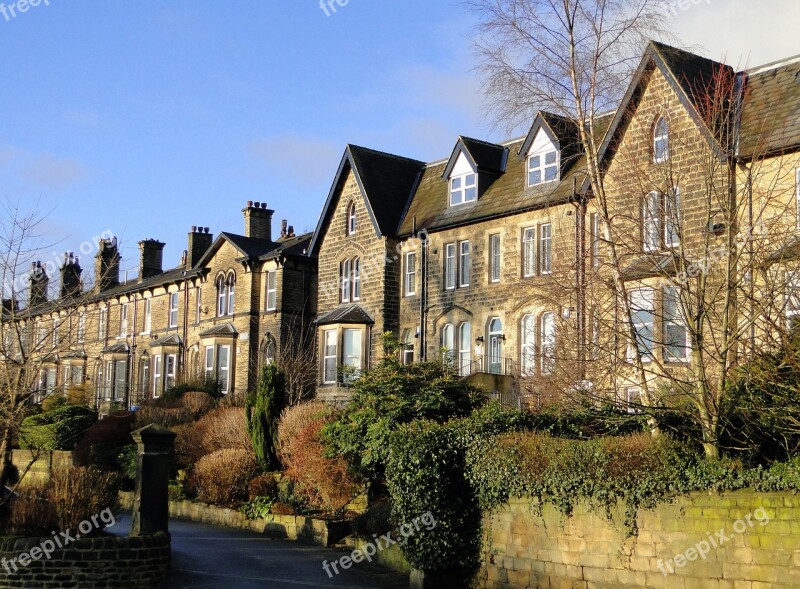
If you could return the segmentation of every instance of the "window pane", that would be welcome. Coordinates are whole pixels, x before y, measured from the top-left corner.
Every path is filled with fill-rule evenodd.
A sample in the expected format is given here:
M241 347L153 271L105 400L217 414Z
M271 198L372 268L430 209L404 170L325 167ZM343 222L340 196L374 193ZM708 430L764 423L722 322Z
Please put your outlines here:
M553 313L544 313L541 318L540 342L541 348L541 370L542 374L552 374L555 367L556 340L555 327L555 317Z
M630 293L631 304L631 320L636 333L636 341L639 352L644 360L648 361L652 358L654 345L654 316L653 293L652 289L640 289Z
M459 374L462 376L468 376L471 372L471 348L472 344L471 329L471 324L467 322L460 325L459 332Z
M496 282L500 280L500 267L501 263L500 244L500 235L496 234L490 236L490 280Z
M455 248L455 244L447 244L445 250L445 288L450 289L455 288L456 282Z
M532 156L529 160L529 169L532 170L541 166L541 157L538 155L535 156Z
M533 185L542 184L541 170L537 169L531 171L529 175L529 184Z
M361 366L362 345L361 330L345 329L343 335L343 343L344 365L354 370L360 370Z
M521 363L523 375L531 375L535 373L535 348L536 336L534 315L527 315L523 317L521 325Z
M460 242L460 263L459 272L460 278L459 282L461 287L469 286L471 277L471 262L470 245L468 241Z
M323 382L331 384L336 382L337 368L337 332L334 330L325 331L324 350Z
M551 272L552 262L552 229L550 224L543 224L540 228L540 272L544 274Z
M452 364L454 360L454 330L453 325L447 324L443 328L442 335L443 363Z
M545 165L555 164L557 157L557 153L554 151L545 154Z
M555 181L558 177L558 166L550 166L545 168L545 182Z
M477 192L475 187L471 187L464 190L464 202L470 202L475 201L477 197Z

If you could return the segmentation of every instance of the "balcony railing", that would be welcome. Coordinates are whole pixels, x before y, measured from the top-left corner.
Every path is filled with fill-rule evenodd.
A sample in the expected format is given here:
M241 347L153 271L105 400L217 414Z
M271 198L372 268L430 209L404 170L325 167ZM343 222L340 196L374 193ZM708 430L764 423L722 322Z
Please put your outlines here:
M505 376L514 376L517 374L516 363L513 358L490 356L492 355L484 355L480 356L476 356L470 363L464 362L457 366L461 375L466 376L479 373L490 374Z

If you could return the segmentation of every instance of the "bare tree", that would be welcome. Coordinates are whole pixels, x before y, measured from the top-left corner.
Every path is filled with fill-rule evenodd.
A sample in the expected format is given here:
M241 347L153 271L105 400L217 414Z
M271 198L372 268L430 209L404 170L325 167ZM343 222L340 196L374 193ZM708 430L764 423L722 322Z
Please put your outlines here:
M25 210L16 204L7 200L2 203L3 213L0 217L0 279L2 283L2 312L0 316L0 442L0 485L11 483L11 448L18 435L21 422L44 396L54 391L59 376L57 359L59 354L74 349L85 326L84 300L79 290L67 293L65 297L53 297L47 267L39 261L54 246L43 241L42 225L45 218L35 210ZM72 375L66 375L65 383L72 383Z

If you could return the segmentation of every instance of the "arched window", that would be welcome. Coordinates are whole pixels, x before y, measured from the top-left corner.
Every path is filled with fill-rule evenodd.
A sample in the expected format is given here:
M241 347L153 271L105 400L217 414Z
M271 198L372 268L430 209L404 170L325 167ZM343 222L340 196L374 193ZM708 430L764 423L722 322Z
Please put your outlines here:
M528 376L535 374L536 366L536 338L535 317L531 314L527 314L522 318L521 325L521 335L520 339L521 343L521 357L520 362L523 375Z
M463 322L459 327L459 349L458 353L459 357L459 374L462 376L469 376L471 373L471 350L472 346L471 325L469 322Z
M236 274L232 272L228 275L227 282L227 315L233 315L235 310L235 294Z
M360 258L357 257L353 259L352 265L353 295L353 301L356 301L360 299L361 282L360 275Z
M553 373L555 366L556 342L555 314L551 312L545 312L540 318L540 350L541 374L548 375Z
M226 278L221 275L216 279L217 299L217 316L220 317L227 315L227 306L228 300Z
M442 339L441 344L444 363L450 365L454 362L454 351L455 347L454 334L454 328L452 324L445 324L442 329Z
M666 119L663 116L659 118L654 127L653 138L653 154L654 162L658 163L666 161L669 157L669 125Z
M351 298L352 260L348 259L341 262L340 283L340 296L341 302L350 302Z
M274 338L269 334L267 334L260 344L260 362L261 366L269 366L275 364L275 351L276 347Z
M355 202L351 202L347 209L346 230L346 235L352 235L356 233L356 207Z

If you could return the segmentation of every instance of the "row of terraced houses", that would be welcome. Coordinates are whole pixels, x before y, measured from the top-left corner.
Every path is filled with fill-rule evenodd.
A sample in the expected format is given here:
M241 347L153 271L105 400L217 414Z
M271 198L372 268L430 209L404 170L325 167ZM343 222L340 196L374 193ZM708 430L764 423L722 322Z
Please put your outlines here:
M162 242L142 240L139 277L121 283L116 240L102 240L95 261L96 286L83 290L79 259L65 255L58 295L48 297L50 277L36 263L31 273L29 301L4 301L2 352L8 360L37 345L42 361L39 394L87 383L98 404L132 404L157 396L188 377L214 376L225 393L242 394L256 386L258 367L305 344L315 347L318 397L333 402L347 401L353 380L383 357L386 331L398 337L402 362L443 359L481 388L514 402L535 405L572 386L597 387L630 402L639 393L628 344L616 342L620 305L603 290L615 269L608 264L614 246L628 289L639 351L651 379L664 372L685 370L694 344L676 303L688 283L675 278L685 268L708 271L708 261L697 258L732 233L715 219L710 193L748 200L739 233L751 236L769 226L769 271L789 277L799 248L798 211L800 167L800 58L743 71L664 45L651 42L618 110L595 119L596 155L604 174L609 210L598 212L586 174L587 160L576 121L553 113L538 112L526 137L499 144L459 136L449 158L429 163L351 145L346 148L314 233L296 237L284 221L279 235L272 235L273 211L263 203L248 202L244 210L244 235L222 232L215 239L207 227L192 227L181 266L162 269ZM753 349L784 330L800 307L794 301L791 279L785 292L774 298L770 312L749 323ZM719 133L709 105L725 79L737 106L726 111L728 133ZM602 220L615 219L614 244ZM754 299L758 299L759 278L750 274ZM742 300L741 314L756 307ZM721 135L729 145L715 145Z

